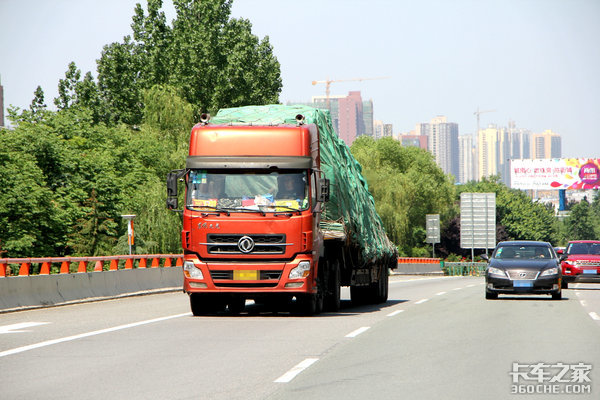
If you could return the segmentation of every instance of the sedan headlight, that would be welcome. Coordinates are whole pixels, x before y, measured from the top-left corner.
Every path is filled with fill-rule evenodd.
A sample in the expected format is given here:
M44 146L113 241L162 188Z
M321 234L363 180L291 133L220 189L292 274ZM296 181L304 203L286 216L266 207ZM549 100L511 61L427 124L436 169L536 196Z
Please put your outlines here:
M543 271L540 275L541 276L547 276L554 275L558 274L558 268L556 267L554 267Z
M303 278L309 275L310 269L311 266L310 261L301 261L298 265L298 266L292 269L289 274L289 279L298 279Z
M185 274L190 278L197 279L203 279L203 274L201 270L196 267L192 261L184 261L183 267L184 273Z
M489 275L493 275L498 276L505 278L507 277L506 273L505 271L498 268L492 267L488 267L488 271L487 271Z

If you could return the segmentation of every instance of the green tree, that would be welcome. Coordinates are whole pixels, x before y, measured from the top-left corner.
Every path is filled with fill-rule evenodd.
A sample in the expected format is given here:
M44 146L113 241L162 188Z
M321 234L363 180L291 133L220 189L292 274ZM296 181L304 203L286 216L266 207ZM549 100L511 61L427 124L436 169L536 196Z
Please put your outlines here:
M584 199L572 207L569 215L565 220L566 230L569 240L588 240L596 238L595 225L595 220L592 207L585 197Z
M118 111L118 119L128 124L138 124L142 121L144 105L144 90L157 85L169 85L179 90L194 109L215 112L220 108L256 104L276 103L281 89L280 67L267 37L261 40L252 34L250 21L243 19L230 19L231 9L231 0L174 0L177 16L171 27L166 23L161 0L147 0L147 15L139 4L135 8L132 26L132 36L126 36L122 43L113 43L105 47L98 62L98 78L100 91L112 109Z
M420 252L419 248L424 247L426 214L440 214L443 220L452 214L454 194L452 182L438 167L430 154L424 150L414 147L402 147L400 143L390 138L375 140L369 137L361 137L353 142L351 149L353 154L363 167L363 174L368 181L369 189L374 197L377 211L391 240L398 245L402 253L412 255Z

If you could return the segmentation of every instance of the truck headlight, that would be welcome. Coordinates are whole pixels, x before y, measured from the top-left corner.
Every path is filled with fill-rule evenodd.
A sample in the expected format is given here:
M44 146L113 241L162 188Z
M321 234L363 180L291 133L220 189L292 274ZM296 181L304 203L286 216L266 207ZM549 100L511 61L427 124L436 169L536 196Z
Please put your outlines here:
M507 277L506 272L498 268L492 267L488 267L488 274L491 275L499 276L505 278Z
M554 275L558 274L558 268L554 267L549 269L548 269L542 272L540 276L545 276Z
M196 267L192 261L184 261L183 267L184 273L187 277L195 279L203 279L203 274L201 270Z
M301 261L298 265L298 266L292 269L289 274L289 279L298 279L303 278L309 275L311 266L310 261Z

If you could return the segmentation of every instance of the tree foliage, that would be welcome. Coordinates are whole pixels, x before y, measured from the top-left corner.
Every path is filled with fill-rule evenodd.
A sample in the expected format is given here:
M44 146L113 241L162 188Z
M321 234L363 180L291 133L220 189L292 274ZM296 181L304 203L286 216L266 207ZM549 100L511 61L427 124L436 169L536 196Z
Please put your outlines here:
M376 140L364 136L357 139L351 147L352 153L361 164L371 192L374 197L377 210L382 219L385 228L391 240L398 245L402 254L413 255L417 249L423 247L425 238L425 224L426 214L440 214L443 219L450 215L453 207L454 189L451 181L436 164L430 153L415 147L402 147L398 141L388 138Z
M132 35L126 36L120 44L116 42L105 46L98 62L98 74L99 90L111 110L118 110L114 118L128 124L138 124L142 122L145 97L144 91L156 85L168 85L176 89L181 95L197 112L202 111L216 112L219 108L256 104L276 103L281 89L280 67L267 37L261 40L251 33L251 24L247 19L230 19L232 0L174 0L177 15L171 27L166 21L161 0L147 0L147 14L140 4L136 5L132 25Z

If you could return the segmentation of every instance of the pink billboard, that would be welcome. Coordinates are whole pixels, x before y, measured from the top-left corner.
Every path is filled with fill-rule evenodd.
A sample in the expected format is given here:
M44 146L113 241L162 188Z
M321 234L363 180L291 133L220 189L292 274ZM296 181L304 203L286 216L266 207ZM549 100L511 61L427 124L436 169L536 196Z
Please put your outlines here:
M511 188L520 189L539 189L543 190L560 189L600 189L600 159L576 158L558 158L556 159L519 159L511 160Z

